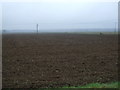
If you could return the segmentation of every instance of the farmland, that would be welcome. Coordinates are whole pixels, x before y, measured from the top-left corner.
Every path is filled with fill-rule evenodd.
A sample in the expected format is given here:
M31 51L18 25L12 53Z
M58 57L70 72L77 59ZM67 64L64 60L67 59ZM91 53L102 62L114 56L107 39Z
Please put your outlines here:
M109 34L105 34L101 35L97 34L89 34L57 33L45 33L41 34L3 34L2 51L2 66L3 64L2 71L2 84L3 88L28 88L55 87L74 86L78 86L85 85L91 83L105 83L118 81L118 39L117 35Z

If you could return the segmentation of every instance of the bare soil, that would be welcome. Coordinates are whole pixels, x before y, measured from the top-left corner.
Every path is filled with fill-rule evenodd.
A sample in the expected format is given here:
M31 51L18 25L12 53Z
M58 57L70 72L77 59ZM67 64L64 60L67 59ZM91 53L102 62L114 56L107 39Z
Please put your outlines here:
M2 75L3 73L2 82L3 88L34 88L49 87L53 87L74 86L79 86L91 83L104 83L109 82L118 81L118 39L117 35L96 35L92 34L88 35L80 34L54 34L50 33L52 34L3 34L3 40L2 45L3 43L2 52L2 63L3 65L2 70L3 68Z

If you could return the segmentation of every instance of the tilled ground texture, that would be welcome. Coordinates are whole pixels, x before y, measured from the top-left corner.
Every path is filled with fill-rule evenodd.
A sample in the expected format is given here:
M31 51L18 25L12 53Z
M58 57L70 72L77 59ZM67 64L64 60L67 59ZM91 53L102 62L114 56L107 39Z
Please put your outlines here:
M2 57L3 70L2 72L3 76L2 81L3 88L31 88L52 87L73 86L79 86L91 83L97 83L95 82L102 83L118 81L118 73L117 69L118 61L118 41L117 35L94 35L72 34L3 34L3 38Z

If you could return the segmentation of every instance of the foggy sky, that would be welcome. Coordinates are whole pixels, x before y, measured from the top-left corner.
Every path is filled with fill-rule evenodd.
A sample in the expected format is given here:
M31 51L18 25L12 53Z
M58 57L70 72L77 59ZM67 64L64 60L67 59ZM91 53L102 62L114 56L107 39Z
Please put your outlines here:
M38 22L39 26L39 29L42 30L49 30L66 29L71 29L88 28L115 28L115 22L117 22L118 8L117 3L113 2L98 2L84 3L86 2L78 3L56 3L54 2L50 3L45 2L43 3L4 3L3 6L3 29L12 30L31 30L36 29L36 25Z

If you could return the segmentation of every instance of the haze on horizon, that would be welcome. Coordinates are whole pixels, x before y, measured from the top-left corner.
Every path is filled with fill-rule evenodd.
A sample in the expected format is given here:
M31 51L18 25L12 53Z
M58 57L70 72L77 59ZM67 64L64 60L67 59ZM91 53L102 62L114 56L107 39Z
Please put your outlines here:
M115 2L91 2L71 3L67 2L69 3L46 2L43 2L39 3L4 3L3 6L3 29L8 30L35 30L36 28L36 24L39 24L39 30L44 31L59 31L59 30L63 31L67 30L70 31L74 29L89 29L96 28L96 30L99 29L108 29L109 32L109 29L107 28L114 29L115 27L116 23L118 19L118 4Z

